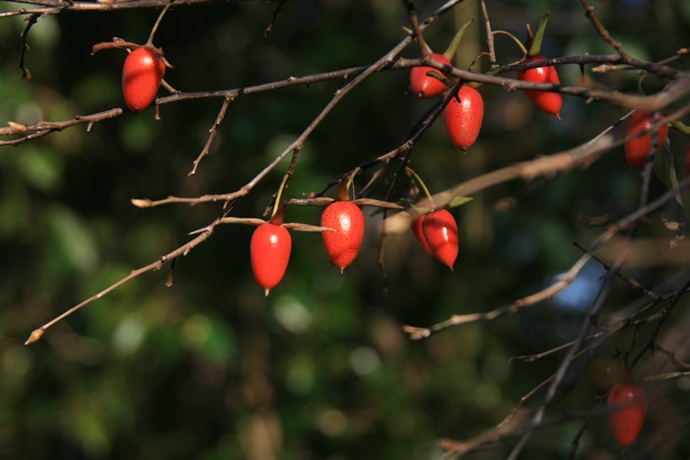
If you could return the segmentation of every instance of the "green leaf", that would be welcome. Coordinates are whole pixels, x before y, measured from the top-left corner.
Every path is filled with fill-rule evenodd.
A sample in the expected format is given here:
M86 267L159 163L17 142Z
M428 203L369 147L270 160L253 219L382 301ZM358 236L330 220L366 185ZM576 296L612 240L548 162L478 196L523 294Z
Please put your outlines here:
M549 13L547 12L542 18L538 29L535 35L528 54L529 57L539 56L541 47L546 26L548 22Z
M462 39L466 30L473 21L474 20L470 20L461 26L461 27L456 33L453 39L446 50L444 51L443 56L447 59L452 62L452 58L453 58L456 52L460 42Z
M461 206L473 200L473 197L458 196L454 198L448 203L447 208L452 208Z

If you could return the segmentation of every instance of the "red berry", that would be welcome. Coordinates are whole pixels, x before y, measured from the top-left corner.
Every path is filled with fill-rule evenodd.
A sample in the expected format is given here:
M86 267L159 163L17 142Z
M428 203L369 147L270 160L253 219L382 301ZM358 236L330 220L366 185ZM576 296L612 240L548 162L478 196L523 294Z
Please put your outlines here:
M646 134L627 141L624 146L626 160L631 167L638 168L644 166L650 153L653 135L651 131ZM654 123L654 113L647 111L637 111L631 115L628 121L625 132L625 137L634 136L642 131L650 129ZM657 141L654 150L660 149L668 132L668 126L663 126L658 131L656 138ZM660 119L665 118L660 115Z
M413 67L410 73L410 86L413 94L421 98L432 98L440 95L448 89L445 83L434 77L427 75L428 72L433 71L440 72L435 68L428 66ZM449 66L453 66L447 58L440 54L432 53L431 57Z
M559 117L559 113L562 106L562 96L560 93L544 91L524 90L525 94L538 108L546 113ZM517 72L519 80L527 82L561 84L555 67L551 66L545 66ZM534 56L529 58L523 59L522 63L527 63L547 60L542 56Z
M422 229L424 237L430 249L430 253L441 262L446 265L452 270L453 266L458 254L458 230L456 221L450 212L446 209L442 209L426 214L422 222Z
M620 444L621 448L625 448L633 443L638 436L644 422L647 410L647 403L645 391L639 384L632 382L619 382L612 387L607 398L608 414L612 431L616 441Z
M128 108L133 112L140 112L146 109L153 101L160 85L165 71L165 66L159 54L153 49L147 46L143 46L136 49L129 54L126 59L123 68L122 85L125 102Z
M414 220L411 225L411 229L414 235L420 244L426 252L433 255L430 247L424 235L422 227L426 214L421 215Z
M280 283L286 271L291 251L291 237L287 229L281 225L266 223L257 227L252 235L250 246L251 263L254 276L258 284L265 289L266 296L271 289Z
M453 144L462 150L466 150L475 143L482 125L484 110L483 100L479 92L475 89L467 85L463 85L456 96L451 98L443 111L443 115L448 133Z
M327 252L332 263L340 269L342 274L344 268L353 262L357 255L363 239L365 225L363 213L359 207L350 201L335 201L326 207L321 217L321 225L336 230L322 232L323 241Z

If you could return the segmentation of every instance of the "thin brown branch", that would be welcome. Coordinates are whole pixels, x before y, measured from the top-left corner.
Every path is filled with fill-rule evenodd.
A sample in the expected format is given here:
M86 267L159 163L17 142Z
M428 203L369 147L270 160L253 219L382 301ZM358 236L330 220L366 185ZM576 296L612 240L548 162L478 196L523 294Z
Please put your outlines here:
M632 58L623 49L621 44L612 38L608 31L599 20L594 11L594 7L588 5L587 0L579 0L586 12L586 16L589 18L599 35L617 51L623 59L627 61Z
M289 0L280 0L273 12L271 21L264 31L264 37L267 38L272 34L273 29L276 24L278 16L280 13L283 7L287 2Z
M658 300L662 297L651 291L645 287L640 283L632 277L618 271L617 275L620 279L624 281L633 287L640 290L644 295L649 297L655 300ZM611 266L598 257L592 253L592 258L600 264L607 271L611 271ZM587 252L587 249L580 245L579 243L575 242L574 246L584 252Z
M490 64L490 69L494 70L499 67L499 64L497 63L495 50L494 35L492 31L491 25L485 0L481 0L481 4L482 14L486 28L488 53Z
M672 68L644 63L639 63L640 67L665 77L677 79L665 90L650 96L641 96L613 91L573 86L526 82L514 79L475 73L457 68L448 69L431 58L428 62L421 59L393 59L390 55L383 65L374 71L405 69L424 64L443 70L467 81L498 85L510 91L523 90L554 91L586 98L606 101L629 108L658 111L670 104L690 93L690 73L682 72ZM311 84L336 79L347 79L358 75L374 66L362 66L298 77L289 77L284 80L236 89L196 92L187 92L177 91L168 96L157 98L155 102L157 106L184 100L211 98L228 98L233 99L239 96L275 90L281 88ZM0 140L0 146L21 144L73 126L86 123L91 124L121 115L124 111L121 107L89 115L78 116L71 120L52 122L41 121L32 125L24 125L22 130L11 127L0 128L0 136L19 136L13 139ZM525 64L525 68L543 65L556 65L578 63L620 62L621 57L614 55L592 55L553 59L548 61ZM411 37L407 37L397 47L406 48ZM506 71L523 67L506 67Z
M416 11L414 4L411 0L403 0L406 7L414 35L416 39L419 49L420 55L424 60L429 54L429 48L424 39L422 31L420 28Z
M19 66L22 71L22 79L27 80L31 80L31 74L29 70L25 64L25 59L26 53L30 48L27 42L27 37L30 30L33 25L37 22L40 15L36 14L31 14L26 18L27 24L24 29L20 35L21 40L21 44L19 58Z
M19 10L0 13L0 19L8 17L34 14L44 16L53 15L68 12L114 11L118 10L142 8L144 9L153 8L161 8L168 4L171 0L141 0L133 1L121 0L93 2L87 1L43 0L20 0L12 2L14 3L37 7L35 8L23 8ZM239 2L247 0L175 0L174 7L222 3Z
M167 262L175 259L181 256L186 256L192 249L206 240L212 233L213 226L207 231L202 233L182 246L162 257L158 260L141 268L134 270L118 281L104 289L95 295L87 299L66 311L52 320L33 331L25 343L25 345L31 344L40 339L47 329L89 304L99 299L135 278L150 271L158 270Z
M209 136L205 145L198 157L194 161L192 170L187 174L190 176L195 174L200 163L205 156L208 155L211 146L216 136L218 128L224 118L229 105L233 100L230 98L225 98L222 105L220 110L212 126L209 130Z

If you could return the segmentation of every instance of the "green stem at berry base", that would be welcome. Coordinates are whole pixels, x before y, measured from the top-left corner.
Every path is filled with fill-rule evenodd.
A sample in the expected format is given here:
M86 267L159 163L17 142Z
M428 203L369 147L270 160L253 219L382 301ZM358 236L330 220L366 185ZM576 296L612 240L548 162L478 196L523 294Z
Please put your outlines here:
M153 40L155 33L157 30L160 24L163 17L168 10L172 4L172 0L171 2L167 4L161 12L156 21L151 31L148 39L146 43L146 45L151 46L153 46Z
M505 35L512 39L520 48L524 56L526 57L528 53L528 51L526 48L518 38L509 32L501 30L492 31L494 35Z
M341 178L341 184L338 192L337 199L339 201L350 201L349 190L352 186L355 176L362 170L358 167L353 170L349 172Z
M406 168L407 173L411 175L420 187L424 193L424 194L429 200L432 206L432 209L435 209L435 204L433 200L433 197L424 182L418 174L413 170L409 167Z
M285 175L277 192L272 211L271 216L268 223L279 225L283 223L285 214L285 210L287 205L287 201L281 203L282 193L285 187L290 176L289 175Z

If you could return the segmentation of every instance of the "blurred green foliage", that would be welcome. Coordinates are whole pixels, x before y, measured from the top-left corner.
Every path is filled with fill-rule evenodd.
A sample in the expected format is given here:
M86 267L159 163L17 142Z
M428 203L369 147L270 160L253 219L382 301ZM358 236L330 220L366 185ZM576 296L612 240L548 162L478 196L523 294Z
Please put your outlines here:
M380 214L371 214L362 253L342 277L329 263L317 234L293 233L293 253L285 279L266 299L251 275L248 246L252 228L226 225L176 263L173 287L164 287L169 269L143 274L52 327L37 344L22 345L33 329L190 240L189 233L210 223L220 211L217 204L136 209L129 199L233 192L253 177L304 129L345 82L339 80L239 97L229 108L210 153L194 176L187 176L223 103L217 98L162 105L158 122L153 109L63 131L0 152L0 457L11 459L401 459L441 458L439 438L466 439L496 427L525 395L555 371L563 355L558 353L532 363L508 361L510 357L540 352L573 339L598 287L602 267L592 267L572 303L550 301L498 320L458 326L422 341L411 341L400 331L403 324L426 326L457 314L488 311L543 288L582 255L572 242L586 244L600 231L584 225L582 216L619 218L636 209L640 176L628 168L618 147L588 169L528 184L508 183L486 190L454 212L460 225L461 254L453 272L426 255L408 233L389 236L384 243L388 296L377 264ZM287 1L269 38L263 36L276 3L246 2L171 8L155 39L175 68L167 71L166 80L181 92L234 88L374 62L402 38L408 19L402 2ZM26 62L33 79L23 82L18 64L19 36L25 25L22 17L0 19L0 120L27 123L62 120L121 106L120 70L126 52L112 49L91 55L91 45L117 37L144 43L159 11L134 9L111 12L72 12L40 18L29 34ZM566 96L560 122L535 111L524 95L484 85L486 116L479 142L464 156L453 148L439 122L416 144L411 164L435 193L492 169L580 145L617 121L626 111L608 104ZM306 143L285 198L320 191L356 165L396 148L409 127L431 104L406 93L407 70L374 74L333 110ZM547 412L551 422L534 434L523 458L566 458L579 428L611 382L606 370L616 350L631 348L634 333L628 330L603 345L566 380L570 391ZM686 0L642 1L595 2L600 19L630 53L652 62L670 57L690 39L690 6ZM505 29L523 38L526 21L535 27L545 11L551 12L542 54L549 57L614 51L595 34L576 1L487 1L493 29ZM653 401L641 439L625 458L688 458L688 382L651 386ZM428 30L425 37L433 49L443 50L459 25L474 17L456 61L466 67L486 45L477 1L467 1ZM580 441L578 458L616 458L618 450L599 411ZM240 203L233 215L260 218L279 184L288 162L283 163ZM631 71L591 76L601 85L635 92L639 75ZM469 458L504 458L518 438L512 435L469 454ZM651 267L630 273L652 288L672 275L678 267ZM607 316L638 297L638 292L618 282L606 306ZM521 58L514 42L496 37L498 61L507 64ZM286 220L318 224L319 209L291 207ZM674 130L669 134L671 153L682 155L688 139ZM661 354L646 357L644 370L651 374L669 363ZM579 84L578 67L558 68L564 83ZM680 307L667 326L670 336L688 320ZM418 2L421 18L432 12L441 2ZM667 237L657 221L639 233ZM504 198L516 198L515 206L499 213L495 205ZM544 397L543 389L525 403L531 409ZM635 339L638 346L652 331L644 328ZM652 92L662 85L652 79L644 89ZM662 193L664 186L655 180L652 194ZM3 1L1 11L21 6ZM688 359L686 342L677 357ZM404 56L418 56L413 45Z

